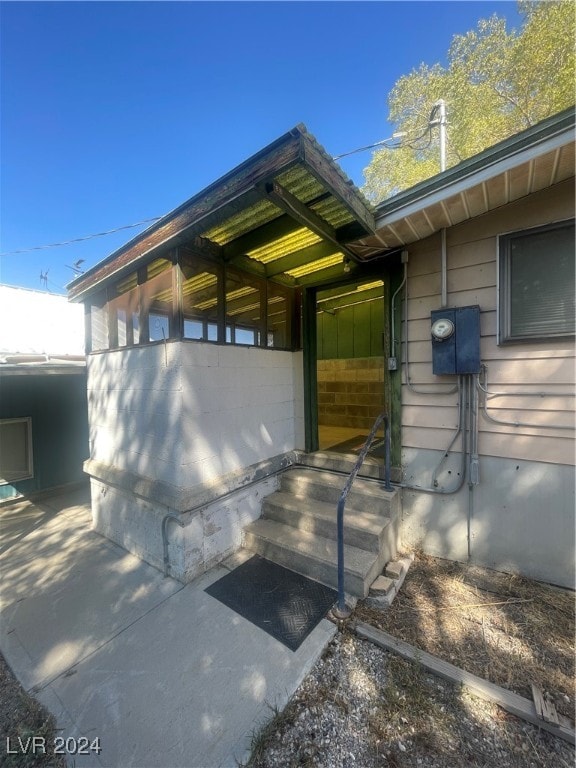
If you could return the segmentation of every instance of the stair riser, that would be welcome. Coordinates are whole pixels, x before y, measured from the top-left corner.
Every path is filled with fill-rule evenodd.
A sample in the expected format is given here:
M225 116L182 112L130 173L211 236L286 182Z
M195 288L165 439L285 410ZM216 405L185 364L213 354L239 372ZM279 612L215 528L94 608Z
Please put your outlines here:
M276 563L286 567L327 586L337 589L338 585L337 567L324 563L306 555L283 547L275 542L256 536L248 532L244 532L244 545L252 551ZM366 579L362 579L359 575L350 573L345 571L345 592L351 595L362 597L367 596L370 585L378 573L378 563L375 563L375 567L370 569L370 573Z
M281 490L294 495L298 498L311 498L328 503L333 503L336 509L341 493L341 489L299 477L290 473L285 473L281 479ZM346 508L354 508L388 517L390 508L390 500L387 495L379 496L364 494L361 490L357 490L353 487L346 500Z
M277 521L304 531L310 532L322 537L337 540L337 530L336 507L334 511L334 520L328 520L316 517L312 513L308 514L299 510L287 508L269 498L263 501L263 517ZM344 524L344 541L348 545L376 553L379 552L386 536L385 531L391 524L390 518L382 518L382 530L378 533L360 530Z
M305 466L320 468L330 471L344 472L348 474L354 469L355 461L335 454L320 454L309 454L300 459L300 463ZM372 464L365 462L361 468L361 476L379 479L383 478L384 469L382 464Z

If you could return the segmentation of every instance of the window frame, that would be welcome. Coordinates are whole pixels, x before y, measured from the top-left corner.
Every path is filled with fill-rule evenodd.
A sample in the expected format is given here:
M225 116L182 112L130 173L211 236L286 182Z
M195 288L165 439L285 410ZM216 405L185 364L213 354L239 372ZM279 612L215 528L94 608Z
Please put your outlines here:
M548 224L525 228L500 234L497 237L497 342L499 346L539 342L559 339L574 338L576 330L555 332L544 331L529 335L513 335L511 325L511 270L510 266L511 254L511 246L513 239L560 229L574 228L575 223L574 219L567 219Z
M8 479L3 478L3 469L0 466L0 486L12 485L14 483L35 478L34 477L33 444L32 441L32 417L17 417L13 418L4 418L0 419L0 427L5 424L10 423L22 423L26 425L26 470L24 474Z

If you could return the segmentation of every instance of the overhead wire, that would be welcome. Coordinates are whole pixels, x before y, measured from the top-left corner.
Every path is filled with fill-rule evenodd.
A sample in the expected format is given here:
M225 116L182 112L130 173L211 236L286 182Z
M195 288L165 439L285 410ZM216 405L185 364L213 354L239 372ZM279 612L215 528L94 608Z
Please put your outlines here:
M429 125L424 132L413 138L407 139L405 135L391 137L332 157L333 161L361 152L380 147L392 150L402 149L407 147L419 151L427 148L431 142L431 126ZM124 225L108 230L58 242L1 252L0 257L24 254L42 250L65 246L113 234L128 229L159 221L163 216L156 216L132 224ZM426 136L430 136L427 144L423 146L418 146L414 144ZM394 141L400 141L396 144L390 144ZM433 108L430 120L434 112Z
M60 242L37 246L0 253L0 257L28 253L34 251L64 246L97 238L112 234L124 230L137 227L144 224L158 221L161 217L154 217L131 224L121 226L110 230Z

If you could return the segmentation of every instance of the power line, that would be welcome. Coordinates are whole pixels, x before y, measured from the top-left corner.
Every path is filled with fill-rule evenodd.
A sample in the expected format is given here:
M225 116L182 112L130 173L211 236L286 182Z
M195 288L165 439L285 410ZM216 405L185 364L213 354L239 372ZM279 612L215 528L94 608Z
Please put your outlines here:
M54 243L0 253L0 257L28 253L34 251L64 246L75 243L81 242L115 233L124 230L137 227L147 223L158 221L161 217L155 217L132 224L121 226L110 230L85 236L64 241L58 243Z
M431 124L429 124L424 132L414 138L408 139L406 133L398 133L389 138L331 157L335 161L348 156L379 147L394 150L405 148L410 148L417 151L429 148L431 141ZM10 251L0 253L0 257L29 253L34 251L60 247L109 235L121 231L157 221L163 217L159 216L147 219L131 224L122 226L109 230L59 242ZM414 143L419 141L427 135L430 137L426 145L416 147ZM430 116L430 122L436 113L434 107ZM402 139L406 139L396 144L388 143Z

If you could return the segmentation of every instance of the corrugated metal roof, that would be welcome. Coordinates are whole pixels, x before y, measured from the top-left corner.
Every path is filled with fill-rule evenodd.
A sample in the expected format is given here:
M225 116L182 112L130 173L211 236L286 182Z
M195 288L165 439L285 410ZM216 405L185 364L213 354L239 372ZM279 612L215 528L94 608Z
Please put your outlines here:
M345 246L351 240L374 232L374 222L370 205L305 128L301 124L162 219L69 285L70 298L79 300L110 282L117 280L152 258L166 254L171 248L186 244L188 252L223 262L290 285L297 285L314 274L320 281L325 270L351 256Z

